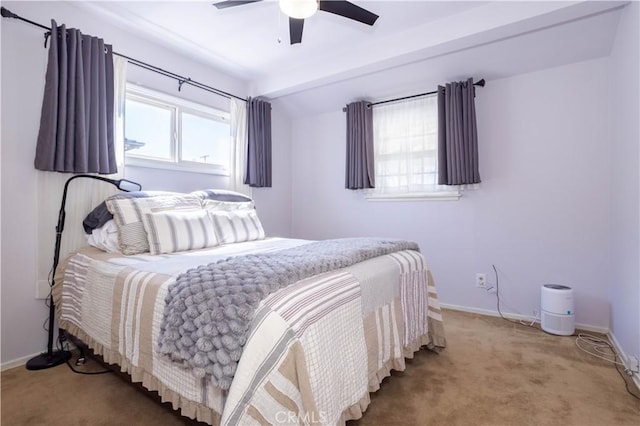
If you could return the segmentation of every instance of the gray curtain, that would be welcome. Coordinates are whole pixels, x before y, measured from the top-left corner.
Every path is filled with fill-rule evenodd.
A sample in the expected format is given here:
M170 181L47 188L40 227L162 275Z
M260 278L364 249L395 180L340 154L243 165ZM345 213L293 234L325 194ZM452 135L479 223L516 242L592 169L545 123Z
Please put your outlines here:
M52 20L50 44L40 125L34 164L36 169L59 172L112 174L117 172L114 144L113 114L114 110L114 85L112 48L101 39L85 35L75 29L66 29L64 25L57 27L56 22Z
M457 185L479 183L480 181L478 158L478 143L474 97L475 99L475 89L471 78L464 82L454 82L446 84L444 88L438 85L438 185Z
M244 183L252 187L272 187L272 160L271 113L271 104L265 100L249 98L247 102L248 142L246 175Z
M368 101L359 101L348 104L346 110L347 127L346 144L346 172L345 187L348 189L354 189L375 188L373 133L373 120L372 109Z

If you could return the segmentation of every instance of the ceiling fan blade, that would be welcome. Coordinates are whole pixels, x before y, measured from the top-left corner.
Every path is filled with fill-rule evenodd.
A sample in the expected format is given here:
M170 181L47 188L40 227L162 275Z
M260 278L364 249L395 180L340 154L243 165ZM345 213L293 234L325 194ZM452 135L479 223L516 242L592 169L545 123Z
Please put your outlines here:
M290 42L291 45L301 43L304 23L304 19L289 18Z
M223 9L231 7L239 6L251 3L257 2L263 0L227 0L223 1L220 1L216 3L213 3L214 6L219 9Z
M344 0L319 0L319 10L331 13L364 23L372 26L375 23L379 16L348 1Z

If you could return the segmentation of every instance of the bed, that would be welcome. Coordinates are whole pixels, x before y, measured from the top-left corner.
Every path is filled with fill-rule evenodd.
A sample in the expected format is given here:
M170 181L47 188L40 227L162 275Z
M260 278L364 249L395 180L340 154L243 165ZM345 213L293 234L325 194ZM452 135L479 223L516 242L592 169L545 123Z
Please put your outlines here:
M318 244L300 239L266 238L251 201L224 191L197 192L192 198L179 194L113 196L105 204L114 222L94 221L92 233L109 228L110 239L117 235L117 248L109 250L107 244L84 247L67 257L57 268L54 295L59 327L84 342L110 364L115 364L146 388L157 393L183 415L212 425L261 424L340 424L360 417L370 402L369 392L375 392L391 370L405 370L405 360L422 347L444 347L446 343L434 281L419 250L399 248L358 261L318 270L319 274L294 275L278 289L270 288L250 312L248 325L238 344L215 330L216 320L212 319L208 327L185 332L186 322L173 327L187 334L168 341L173 353L163 352L171 327L170 306L201 310L199 318L215 317L201 309L205 304L171 303L186 275L202 269L204 276L209 273L202 265L220 268L254 259L282 259ZM197 357L176 359L190 350L209 357L211 365L198 369ZM203 336L212 328L216 337L207 337L216 347L203 348L194 336ZM353 244L355 239L331 240L332 245ZM220 357L220 335L229 350ZM140 243L146 231L147 246L130 249ZM217 364L227 375L218 376ZM229 362L227 353L238 360ZM201 236L213 231L211 238Z

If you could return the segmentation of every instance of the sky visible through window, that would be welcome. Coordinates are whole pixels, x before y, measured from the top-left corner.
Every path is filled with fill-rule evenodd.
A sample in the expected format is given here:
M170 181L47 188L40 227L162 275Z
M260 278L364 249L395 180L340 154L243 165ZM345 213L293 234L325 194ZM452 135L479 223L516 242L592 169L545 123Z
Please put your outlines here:
M172 114L171 109L154 106L149 104L126 99L126 106L125 133L126 138L144 143L144 146L127 152L131 154L159 159L171 160Z
M228 168L230 158L229 129L229 124L211 119L188 113L182 113L182 160L222 165L226 168Z
M216 165L228 169L230 165L230 127L228 122L205 116L177 110L169 106L156 105L127 98L126 105L125 134L127 139L145 144L127 151L127 155L171 161L177 160L185 162L192 162ZM179 153L173 154L174 147L172 143L174 129L177 125ZM179 123L174 124L175 113L179 114Z

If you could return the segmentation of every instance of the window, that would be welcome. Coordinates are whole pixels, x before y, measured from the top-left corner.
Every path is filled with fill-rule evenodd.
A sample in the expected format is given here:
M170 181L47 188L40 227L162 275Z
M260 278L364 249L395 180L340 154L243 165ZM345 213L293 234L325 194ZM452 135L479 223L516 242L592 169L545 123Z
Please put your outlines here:
M437 165L438 153L438 139L437 96L428 96L375 106L373 112L373 129L376 188L368 191L367 197L373 199L409 199L424 198L455 199L459 198L459 191L446 186L437 185L438 173Z
M209 107L132 85L128 85L127 90L125 110L125 161L127 165L186 170L217 174L230 175L231 153L232 142L230 132L229 114Z

